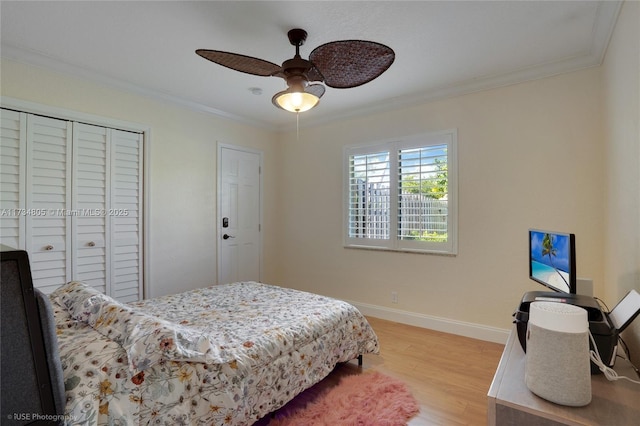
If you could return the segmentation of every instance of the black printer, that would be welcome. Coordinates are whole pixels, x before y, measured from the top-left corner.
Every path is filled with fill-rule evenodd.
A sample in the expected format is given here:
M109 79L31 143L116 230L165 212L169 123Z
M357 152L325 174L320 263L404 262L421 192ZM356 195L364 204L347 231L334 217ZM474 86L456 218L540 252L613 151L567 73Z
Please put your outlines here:
M604 363L612 367L615 361L618 336L618 331L612 324L607 313L603 312L597 301L592 297L581 295L556 292L532 291L524 294L519 306L514 314L519 340L524 351L526 352L526 339L527 325L529 317L530 303L536 301L549 301L561 303L566 303L583 308L587 311L589 325L589 329L594 338L599 353ZM600 372L599 368L591 361L591 373L596 374ZM593 349L591 342L590 347Z

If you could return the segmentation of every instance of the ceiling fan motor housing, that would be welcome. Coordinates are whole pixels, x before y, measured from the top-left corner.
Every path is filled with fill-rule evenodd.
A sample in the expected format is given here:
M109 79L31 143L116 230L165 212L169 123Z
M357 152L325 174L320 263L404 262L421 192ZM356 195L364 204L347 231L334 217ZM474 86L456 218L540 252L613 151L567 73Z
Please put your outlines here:
M308 79L307 72L311 69L312 65L308 60L303 59L298 55L291 59L287 60L282 64L283 72L286 77L287 84L290 88L298 84L302 89L308 85Z

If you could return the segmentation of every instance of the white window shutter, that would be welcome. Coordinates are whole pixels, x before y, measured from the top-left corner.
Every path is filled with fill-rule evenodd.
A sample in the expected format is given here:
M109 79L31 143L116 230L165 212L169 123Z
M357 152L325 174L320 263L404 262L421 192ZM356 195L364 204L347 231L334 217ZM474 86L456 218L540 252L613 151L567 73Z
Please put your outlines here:
M370 153L351 155L349 159L349 203L348 212L349 222L348 237L356 241L360 239L367 239L371 241L380 240L389 240L390 236L391 208L391 167L389 150ZM386 243L380 241L381 245Z
M344 150L345 171L344 204L344 242L346 247L379 249L457 255L457 130L453 130L410 136L379 143L347 146Z

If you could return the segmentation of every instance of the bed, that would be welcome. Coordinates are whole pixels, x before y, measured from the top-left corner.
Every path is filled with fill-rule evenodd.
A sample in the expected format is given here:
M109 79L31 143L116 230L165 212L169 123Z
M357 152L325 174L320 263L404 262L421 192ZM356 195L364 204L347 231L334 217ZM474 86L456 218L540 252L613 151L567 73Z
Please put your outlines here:
M377 337L367 321L356 308L345 302L301 291L253 282L244 282L215 286L128 304L122 304L80 282L69 282L50 295L56 323L56 330L65 382L67 420L72 424L118 424L122 425L159 424L220 425L251 424L280 407L304 390L326 377L338 363L352 360L363 354L379 352Z

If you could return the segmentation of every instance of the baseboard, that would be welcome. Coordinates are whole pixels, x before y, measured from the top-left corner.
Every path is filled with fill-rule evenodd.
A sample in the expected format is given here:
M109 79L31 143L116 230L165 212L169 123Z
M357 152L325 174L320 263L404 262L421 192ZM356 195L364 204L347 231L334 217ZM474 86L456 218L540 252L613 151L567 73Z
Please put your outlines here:
M444 318L390 308L357 302L346 301L359 309L361 313L365 315L396 322L463 336L498 343L505 344L509 335L510 330Z

